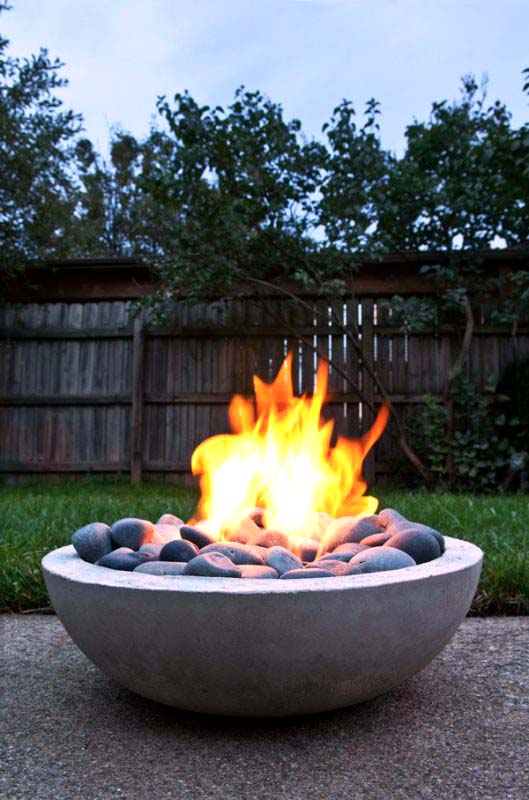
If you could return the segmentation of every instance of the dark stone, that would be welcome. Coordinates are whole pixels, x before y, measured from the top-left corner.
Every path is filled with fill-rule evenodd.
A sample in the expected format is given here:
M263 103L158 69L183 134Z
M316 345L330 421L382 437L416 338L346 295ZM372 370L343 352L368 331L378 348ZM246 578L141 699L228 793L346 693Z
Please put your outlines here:
M240 544L247 544L251 540L252 536L246 532L242 531L238 531L236 532L230 532L230 541Z
M142 545L139 549L139 553L145 552L153 556L154 558L159 559L161 551L165 545L158 543L147 543L149 544Z
M318 541L308 538L302 538L298 540L299 551L298 554L302 561L311 562L315 559L320 549L320 544Z
M435 529L420 523L415 523L405 520L404 523L398 523L389 527L388 530L392 535L413 531L419 533L426 533L434 537L438 543L440 548L441 554L445 551L445 540L443 535Z
M331 571L325 569L317 568L310 566L309 568L297 569L287 572L280 576L280 579L299 579L322 578L326 578L335 577Z
M103 523L95 522L87 525L77 530L72 536L71 540L74 547L79 556L84 560L90 563L94 563L111 552L114 548L114 544L111 537L111 530L109 526Z
M361 544L368 546L368 547L381 546L387 541L391 538L392 534L387 531L371 535L362 540Z
M210 577L241 578L241 569L232 563L224 554L217 552L209 552L204 554L199 555L187 563L182 574L187 575Z
M215 542L214 537L195 528L190 526L185 525L180 528L180 535L183 540L189 541L196 545L199 549Z
M369 548L355 556L349 563L356 569L352 574L376 572L394 570L414 566L416 563L412 557L403 551L385 545L383 546Z
M441 549L439 544L435 537L424 532L411 529L397 533L388 540L384 547L389 548L395 548L406 553L414 559L417 564L427 563L441 555Z
M362 543L345 543L340 545L331 553L326 554L321 558L339 558L340 560L349 561L356 555L364 550L368 549L368 546Z
M119 548L99 559L96 563L98 566L105 567L116 570L127 571L133 571L139 565L155 559L149 554L144 552L142 553L133 551L129 548Z
M258 551L239 543L230 541L223 541L208 545L200 551L204 554L213 552L220 553L225 556L233 563L237 565L264 565L264 560Z
M150 542L154 532L154 525L150 521L133 518L124 518L114 523L111 528L111 535L112 539L117 546L122 546L129 547L134 550L138 550L142 545Z
M156 525L169 525L174 526L179 528L185 524L184 521L170 513L166 513L161 516L157 521Z
M260 528L264 528L264 523L263 519L264 517L265 509L259 507L255 507L248 515L251 520Z
M153 561L138 565L134 570L135 573L163 576L171 576L182 575L187 562Z
M297 557L294 553L283 547L279 546L274 546L267 549L266 564L276 570L279 575L294 569L300 569L302 566L302 560Z
M152 543L161 544L163 545L180 538L179 530L176 526L164 524L155 524L152 536Z
M395 523L404 522L408 522L405 517L395 510L390 508L386 508L379 512L376 516L381 526L385 528Z
M381 529L376 516L368 516L359 519L345 517L330 524L323 541L324 546L326 551L333 551L340 545L346 543L359 543L366 537L375 533L379 533Z
M194 544L192 542L180 539L176 539L164 545L159 556L160 561L175 562L188 562L199 554L199 548Z
M252 539L251 544L268 548L275 546L281 546L289 549L289 539L285 534L279 531L268 529L263 529L256 537Z
M241 577L244 579L277 579L279 576L276 570L268 566L249 564L240 565Z
M334 560L329 559L325 560L319 560L311 564L311 568L316 568L330 571L335 576L342 576L352 574L354 574L355 571L349 563L336 559Z

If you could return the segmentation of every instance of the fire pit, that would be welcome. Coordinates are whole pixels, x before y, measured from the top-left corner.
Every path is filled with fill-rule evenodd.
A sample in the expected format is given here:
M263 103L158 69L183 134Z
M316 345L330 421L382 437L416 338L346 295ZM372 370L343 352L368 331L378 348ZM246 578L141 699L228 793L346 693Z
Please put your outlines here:
M71 545L52 552L43 559L43 572L53 605L70 636L96 665L128 688L154 700L194 711L236 715L278 716L322 711L356 703L386 691L426 665L449 640L468 611L479 577L483 555L478 548L408 520L390 508L375 514L377 500L366 496L361 472L363 459L384 429L388 411L382 407L372 428L361 440L338 439L331 445L332 423L321 420L321 410L326 394L327 370L320 365L314 396L294 398L289 357L275 380L270 386L255 379L257 415L251 402L236 396L229 407L233 433L204 441L193 454L192 468L201 478L201 497L196 517L187 524L168 513L155 523L134 518L118 520L111 527L98 521L74 532Z

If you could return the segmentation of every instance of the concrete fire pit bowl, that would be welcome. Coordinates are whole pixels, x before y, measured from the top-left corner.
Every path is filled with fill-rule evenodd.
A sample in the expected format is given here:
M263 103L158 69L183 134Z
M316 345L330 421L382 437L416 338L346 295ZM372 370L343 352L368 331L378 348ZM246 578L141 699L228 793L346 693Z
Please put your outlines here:
M447 537L445 554L423 565L393 571L350 576L289 581L254 580L151 575L116 571L83 562L69 545L47 554L42 563L46 584L55 610L72 639L93 663L128 689L158 702L197 712L242 716L277 716L321 712L358 703L388 691L427 665L452 637L468 611L478 583L482 561L482 551L470 543Z

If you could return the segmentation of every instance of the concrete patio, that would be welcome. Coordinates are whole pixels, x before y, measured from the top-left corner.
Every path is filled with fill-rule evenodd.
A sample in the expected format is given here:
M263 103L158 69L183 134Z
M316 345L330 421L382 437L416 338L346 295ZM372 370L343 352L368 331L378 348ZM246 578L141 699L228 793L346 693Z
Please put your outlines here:
M529 794L529 620L525 618L467 619L453 641L429 667L392 693L357 707L313 717L263 721L214 718L181 713L134 696L105 677L76 649L55 616L0 616L1 721L0 740L0 796L5 800L91 800L157 798L245 800L252 798L280 798L286 800L383 800L426 798L458 800L525 800Z

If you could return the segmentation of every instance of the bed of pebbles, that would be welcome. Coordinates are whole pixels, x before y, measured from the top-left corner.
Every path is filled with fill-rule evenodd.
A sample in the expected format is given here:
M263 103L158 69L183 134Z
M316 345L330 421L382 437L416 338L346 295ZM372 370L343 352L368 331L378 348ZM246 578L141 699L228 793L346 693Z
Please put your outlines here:
M385 571L415 566L438 558L444 551L444 538L439 532L427 526L407 520L395 510L389 508L368 517L343 517L333 520L322 513L318 532L311 537L298 539L294 546L283 532L263 528L261 509L256 509L230 533L229 540L217 541L199 523L192 527L170 514L164 514L156 523L134 518L120 519L111 526L100 522L88 524L73 534L72 543L79 556L85 561L107 568L159 576L196 576L253 579L300 579L334 577Z

